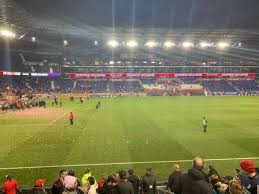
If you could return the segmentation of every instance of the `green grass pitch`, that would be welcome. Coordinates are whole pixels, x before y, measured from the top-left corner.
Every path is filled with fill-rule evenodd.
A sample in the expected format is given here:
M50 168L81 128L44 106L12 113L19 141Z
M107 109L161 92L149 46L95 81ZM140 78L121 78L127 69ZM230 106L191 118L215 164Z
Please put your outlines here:
M63 113L54 117L22 117L4 113L0 114L0 168L62 165L112 163L158 161L185 160L193 159L197 155L209 159L255 157L259 156L259 97L122 97L120 98L93 98L83 104L63 100L63 108L68 112L72 109L75 114L75 126L69 126L68 115ZM170 173L172 163L141 164L124 164L81 166L65 168L75 170L77 176L81 177L85 168L90 167L98 180L102 174L109 174L118 170L132 168L136 170L136 174L143 176L146 167L152 167L154 174L161 180L165 180ZM36 178L45 178L50 186L56 178L61 167L55 168L27 169L4 169L0 170L1 183L5 174L12 174L23 186L31 186ZM224 175L234 175L234 169L239 167L239 160L228 160L226 161L209 161L205 165L212 164ZM208 117L208 133L202 133L202 116ZM95 110L95 105L99 99L103 105L100 110ZM182 162L181 164L184 170L191 166L191 162ZM50 107L49 110L58 109Z

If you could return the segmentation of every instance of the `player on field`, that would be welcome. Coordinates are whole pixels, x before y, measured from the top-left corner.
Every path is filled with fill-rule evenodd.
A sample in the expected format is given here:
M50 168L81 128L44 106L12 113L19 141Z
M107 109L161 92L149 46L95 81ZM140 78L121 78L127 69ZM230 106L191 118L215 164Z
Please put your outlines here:
M70 125L73 125L74 123L74 116L72 112L70 112L69 121L70 119Z
M208 121L204 115L203 122L203 132L207 132Z

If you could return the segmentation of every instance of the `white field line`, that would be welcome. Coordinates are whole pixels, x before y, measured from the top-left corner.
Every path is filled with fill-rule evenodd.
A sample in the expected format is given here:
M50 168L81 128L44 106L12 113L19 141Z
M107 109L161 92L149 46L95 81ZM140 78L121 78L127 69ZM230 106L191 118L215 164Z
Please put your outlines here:
M47 125L51 125L57 121L62 118L67 114L69 113L66 112L64 113L54 120Z
M45 123L41 124L10 124L2 125L0 126L7 127L13 127L18 126L16 127L23 126L45 126L54 124L55 122L62 118L67 114L69 113L64 113L61 115L60 116L49 123L45 124L47 123L43 124ZM85 111L88 110L92 109L90 108L86 109L85 110ZM78 107L76 107L72 110L74 110Z
M32 166L28 167L24 166L25 167L12 167L0 168L0 170L9 170L28 169L38 169L55 168L72 167L76 167L95 166L105 166L118 165L122 165L141 164L152 164L171 163L182 163L191 162L194 160L170 160L166 161L153 161L127 162L122 162L104 163L97 163L75 164L59 165L41 166ZM209 159L205 159L205 161L228 161L241 160L250 159L255 160L259 160L259 157L246 157L244 158L221 158Z
M64 113L60 116L48 124L49 125L51 125L57 121L62 118L67 114L69 113L66 113L68 112ZM80 105L77 106L73 109L71 110L73 111ZM86 110L90 110L90 108L86 108L88 109L84 109Z
M1 125L1 126L5 127L9 127L18 126L16 127L25 126L45 126L50 124L12 124L10 125Z

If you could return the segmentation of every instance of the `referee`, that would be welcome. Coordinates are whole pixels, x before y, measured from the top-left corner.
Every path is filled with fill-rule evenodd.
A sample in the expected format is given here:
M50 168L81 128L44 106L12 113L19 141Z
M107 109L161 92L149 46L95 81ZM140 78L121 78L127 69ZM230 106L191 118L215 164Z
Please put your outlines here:
M208 121L204 115L203 120L203 132L207 132L208 122Z

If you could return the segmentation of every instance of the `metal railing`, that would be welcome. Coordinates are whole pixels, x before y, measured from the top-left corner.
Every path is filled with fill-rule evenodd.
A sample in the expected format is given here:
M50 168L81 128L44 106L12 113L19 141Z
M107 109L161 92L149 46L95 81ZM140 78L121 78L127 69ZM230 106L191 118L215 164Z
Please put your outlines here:
M168 190L166 186L157 186L157 194L175 194L169 190Z

